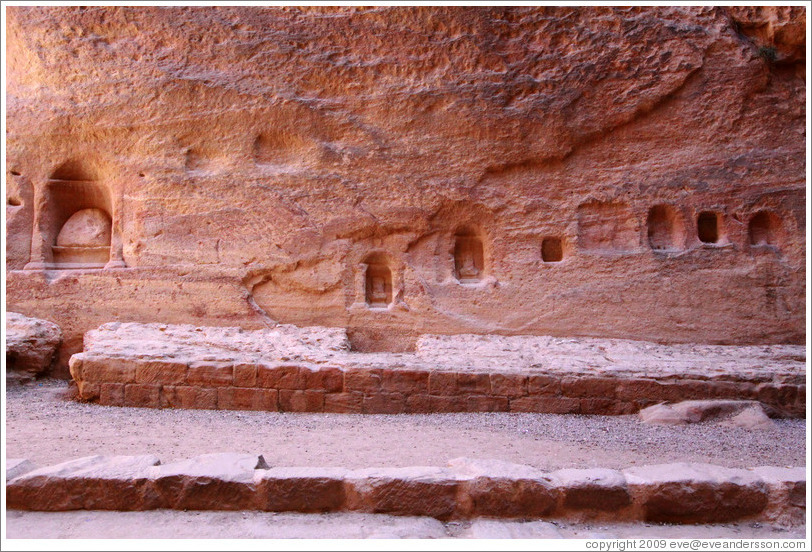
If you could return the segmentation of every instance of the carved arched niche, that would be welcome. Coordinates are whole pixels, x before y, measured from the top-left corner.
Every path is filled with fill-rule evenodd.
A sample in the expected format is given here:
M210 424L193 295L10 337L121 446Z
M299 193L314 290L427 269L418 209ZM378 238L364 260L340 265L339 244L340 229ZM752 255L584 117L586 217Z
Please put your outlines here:
M367 306L371 308L386 308L393 302L393 280L392 271L385 256L381 254L372 254L365 259L364 264L366 265L365 274L365 298Z
M770 211L762 210L754 214L751 218L748 225L748 235L750 246L769 246L776 247L780 245L779 243L781 231L781 220L776 214Z
M111 246L114 241L113 202L109 187L99 180L95 172L86 164L72 160L59 166L44 185L42 206L37 216L36 227L42 247L37 251L32 251L32 262L30 268L54 268L58 269L95 268L116 265L123 266L121 259L114 259Z
M647 219L647 237L649 245L654 251L665 251L683 249L685 242L685 230L683 222L677 210L669 205L662 204L653 206L649 211Z
M463 227L456 232L454 238L454 275L460 283L475 283L481 281L486 275L485 259L483 241L479 233L473 229L468 227Z

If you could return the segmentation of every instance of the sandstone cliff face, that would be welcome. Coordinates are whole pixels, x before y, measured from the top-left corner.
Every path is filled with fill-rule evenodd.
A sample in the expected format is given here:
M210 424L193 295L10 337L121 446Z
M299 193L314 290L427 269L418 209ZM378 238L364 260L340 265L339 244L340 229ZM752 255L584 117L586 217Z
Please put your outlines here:
M7 308L60 321L65 333L62 362L80 347L81 333L111 320L259 327L274 322L345 327L359 350L409 350L420 333L478 333L600 336L672 342L743 343L802 342L804 329L805 12L804 8L463 8L459 7L305 8L16 8L8 10ZM71 217L94 221L95 235L109 235L109 248L79 237L63 248L56 239Z

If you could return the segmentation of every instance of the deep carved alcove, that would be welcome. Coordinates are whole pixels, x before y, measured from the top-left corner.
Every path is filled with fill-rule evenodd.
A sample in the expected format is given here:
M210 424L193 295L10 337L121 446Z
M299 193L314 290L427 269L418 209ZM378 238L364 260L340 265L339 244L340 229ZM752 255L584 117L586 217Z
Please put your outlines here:
M392 302L393 295L392 286L392 271L384 256L377 254L373 254L365 260L366 267L365 278L365 297L367 305L371 308L387 308Z
M720 228L720 216L718 213L709 211L702 211L697 218L697 236L702 243L713 244L719 243L721 239Z
M753 215L749 222L748 229L749 243L753 246L777 246L780 229L780 220L778 216L769 211L759 211Z
M647 237L649 245L654 251L664 251L680 249L684 244L684 228L678 212L671 205L654 205L649 211L647 219Z
M541 253L542 261L546 263L555 262L562 262L564 255L562 240L557 237L547 237L542 240Z
M456 232L454 239L454 270L455 276L460 283L477 283L485 276L484 248L482 239L477 232L470 228L462 228Z

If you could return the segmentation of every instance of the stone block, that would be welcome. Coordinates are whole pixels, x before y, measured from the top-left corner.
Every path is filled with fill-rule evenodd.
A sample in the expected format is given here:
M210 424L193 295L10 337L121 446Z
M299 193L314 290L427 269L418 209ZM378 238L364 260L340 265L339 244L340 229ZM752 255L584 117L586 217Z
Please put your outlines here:
M18 313L9 311L6 315L5 335L6 339L6 376L8 380L29 381L37 375L45 372L50 368L58 348L62 342L62 331L58 325L50 321L28 317Z
M328 393L341 392L344 386L344 373L342 369L337 367L319 367L315 369L301 368L304 374L306 389L323 391Z
M459 479L458 515L465 517L541 517L550 513L554 510L558 501L559 492L548 475L531 467L493 460L458 458L449 462L450 467Z
M764 518L774 524L790 526L803 524L806 516L806 468L802 467L787 468L781 467L767 466L754 468L750 470L764 482L768 491L768 503L764 513Z
M255 481L255 470L267 469L267 465L261 456L248 454L224 453L216 453L201 456L152 468L150 475L163 504L172 509L211 510L250 510L260 508Z
M278 391L279 395L279 410L283 412L324 412L325 394L322 390L300 390L282 389Z
M187 382L189 385L206 387L221 387L234 385L234 368L232 363L226 362L192 362L189 366L187 376Z
M144 510L165 507L156 492L149 474L150 467L160 463L155 456L91 456L28 472L9 482L6 489L7 507L12 509L48 511L87 510Z
M429 389L429 372L418 370L398 370L383 371L382 378L381 387L383 391L401 393L405 395L422 394L427 394Z
M447 412L466 412L468 407L467 401L467 397L461 395L453 396L438 396L430 395L429 400L430 412L440 413Z
M559 395L561 392L561 378L552 376L540 375L529 375L527 385L528 395L532 396L539 395Z
M550 474L562 496L562 507L567 510L589 510L615 512L631 505L631 499L624 476L619 471L599 468L590 469L562 469Z
M97 382L77 381L78 399L85 401L95 401L99 400L101 391L101 384Z
M100 383L99 400L99 404L110 406L123 406L125 401L125 384L121 383Z
M433 413L430 395L421 394L407 395L404 407L404 413Z
M455 396L459 394L459 389L457 383L457 374L454 372L432 371L429 376L429 393L434 396Z
M250 388L226 387L221 387L217 389L217 406L219 409L238 410L251 410L274 411L278 411L278 391L274 389Z
M569 397L562 397L539 395L532 395L527 397L522 397L515 399L511 399L509 407L511 412L531 412L561 414L580 413L580 399Z
M399 393L389 393L380 392L364 396L362 408L362 412L366 414L399 414L404 412L405 408L405 398L403 394Z
M529 376L518 374L494 373L490 375L491 394L511 398L517 398L528 394L528 384Z
M217 389L186 386L163 386L161 390L161 398L160 407L165 408L211 409L217 409L217 400L218 396Z
M566 377L561 380L561 391L564 396L582 398L615 398L618 382L618 378L587 377Z
M579 414L588 415L623 415L636 413L638 409L635 403L631 402L621 401L616 399L596 398L580 398Z
M259 387L276 389L295 389L302 390L307 388L306 373L310 370L296 365L277 365L273 366L263 365L259 365L257 375L257 384Z
M767 488L761 478L749 471L704 464L677 463L661 465L635 467L623 471L628 487L636 503L642 507L645 520L654 522L677 523L725 523L761 513L767 504Z
M372 513L380 513L415 516L431 516L442 520L450 518L455 512L458 482L451 472L442 468L420 467L358 470L348 473L346 481L346 504L348 509Z
M487 395L489 396L480 395L478 396L469 396L465 398L466 406L466 412L505 412L509 411L509 401L507 397Z
M136 362L132 360L124 358L113 358L93 356L88 355L84 359L82 365L82 380L103 383L135 383L136 373Z
M458 372L456 379L457 390L456 394L468 395L473 394L480 394L484 395L491 394L490 374L486 373L476 373Z
M135 407L156 408L160 407L160 394L161 386L148 384L126 384L124 392L124 406Z
M382 374L384 370L378 369L350 368L345 371L344 376L344 389L347 391L357 391L365 393L375 393L381 391Z
M258 367L254 364L249 364L239 363L234 365L233 370L233 378L234 376L233 384L237 387L253 387L257 386L257 377Z
M166 361L138 361L135 367L135 382L141 384L154 384L181 385L185 383L187 375L188 366L186 363Z
M642 401L647 400L657 402L664 400L663 396L662 383L651 379L619 379L616 391L616 398L623 401Z
M82 370L84 355L84 353L78 353L71 356L68 362L69 371L73 380L78 382L83 379L82 374Z
M267 511L330 512L341 510L345 501L344 478L348 471L339 468L280 467L256 472L255 477L258 498L257 505L259 509Z
M342 393L329 393L325 395L324 406L324 412L341 413L361 413L364 397L363 393L357 392L346 392Z
M544 521L502 521L490 519L474 519L468 528L464 530L461 536L465 538L486 539L559 539L564 538L556 526L552 523Z

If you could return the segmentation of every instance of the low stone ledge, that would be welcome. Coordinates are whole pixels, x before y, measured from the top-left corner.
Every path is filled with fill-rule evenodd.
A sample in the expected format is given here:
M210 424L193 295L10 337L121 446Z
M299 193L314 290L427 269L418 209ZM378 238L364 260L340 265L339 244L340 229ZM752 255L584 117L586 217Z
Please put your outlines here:
M677 463L661 465L636 467L624 471L628 486L635 500L643 510L643 516L646 521L677 523L721 523L756 516L764 510L768 501L767 485L757 474L747 470L726 468L714 465L693 463Z
M530 412L563 414L626 415L658 403L714 399L758 401L775 415L801 417L805 415L804 363L788 352L804 350L801 346L736 347L697 345L672 346L623 340L557 339L535 336L423 336L415 353L356 353L349 350L338 329L285 327L272 330L243 331L236 328L203 328L181 325L118 323L105 325L86 334L85 352L74 355L69 363L81 400L116 406L237 409L301 412L384 413L480 412ZM326 342L310 339L314 336L330 336ZM610 357L599 352L603 349L617 351ZM667 367L660 364L659 358L670 358Z
M612 512L617 513L632 504L631 496L625 478L622 473L616 470L596 468L590 469L564 469L553 472L551 476L559 489L562 497L561 506L562 510L602 512Z
M802 525L805 521L806 499L806 469L802 467L787 468L767 466L752 468L752 472L763 480L768 490L768 502L764 512L765 520L781 525Z
M153 456L91 456L31 471L9 482L6 489L7 507L13 509L48 511L61 511L82 509L115 510L145 510L161 507L148 471L149 467L159 464L159 460Z
M512 464L500 461L461 458L452 460L449 464L461 479L459 487L457 514L462 517L543 517L553 512L559 499L560 491L554 484L550 476L532 467Z
M546 474L532 467L491 460L454 459L447 468L431 467L381 468L355 470L311 467L268 467L261 455L217 453L162 465L154 456L112 457L92 456L30 471L7 482L7 504L10 509L53 511L84 509L127 510L171 509L324 512L351 511L434 517L441 520L479 517L516 518L592 518L683 523L713 523L749 519L795 525L804 523L806 476L804 468L757 467L746 471L704 464L675 464L635 467L622 472L605 469L568 469Z
M256 486L254 479L255 470L268 468L261 456L246 454L214 453L151 468L149 475L160 498L163 507L175 509L208 510L252 510L258 508Z
M427 467L368 469L352 471L345 480L346 504L347 510L375 513L434 517L442 520L450 518L455 513L458 482L453 472L443 468Z
M257 503L259 509L267 511L330 512L342 510L345 502L345 480L349 471L339 468L322 468L280 467L267 470L257 470L254 481L257 487L258 498Z

